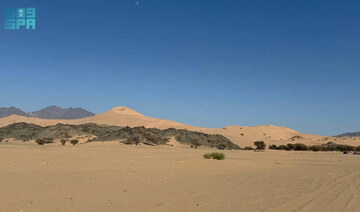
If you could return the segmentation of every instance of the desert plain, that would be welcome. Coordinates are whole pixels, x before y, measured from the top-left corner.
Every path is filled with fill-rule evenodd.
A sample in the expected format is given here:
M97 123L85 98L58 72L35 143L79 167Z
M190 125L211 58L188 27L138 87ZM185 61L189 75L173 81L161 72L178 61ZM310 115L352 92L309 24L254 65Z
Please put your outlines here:
M295 152L268 150L262 152L227 150L220 151L226 155L226 160L206 160L201 156L210 149L193 149L181 147L157 146L153 147L141 145L137 146L120 144L116 142L61 146L57 144L40 146L33 143L8 142L0 145L0 211L144 211L360 211L360 157L355 155L346 155L336 152Z

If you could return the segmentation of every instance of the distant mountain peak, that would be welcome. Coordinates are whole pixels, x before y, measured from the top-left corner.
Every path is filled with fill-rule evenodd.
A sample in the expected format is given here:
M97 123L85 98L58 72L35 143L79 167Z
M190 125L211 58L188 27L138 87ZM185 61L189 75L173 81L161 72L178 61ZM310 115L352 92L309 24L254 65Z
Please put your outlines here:
M360 131L358 132L350 132L334 136L335 137L356 137L360 136Z
M29 117L29 115L23 111L13 106L12 106L8 108L4 107L0 107L0 118L7 117L11 115L17 115Z
M41 110L29 113L30 116L33 117L45 119L78 119L87 117L95 115L95 114L86 110L82 108L71 108L73 107L67 108L62 108L58 106L52 105L47 107L46 107Z

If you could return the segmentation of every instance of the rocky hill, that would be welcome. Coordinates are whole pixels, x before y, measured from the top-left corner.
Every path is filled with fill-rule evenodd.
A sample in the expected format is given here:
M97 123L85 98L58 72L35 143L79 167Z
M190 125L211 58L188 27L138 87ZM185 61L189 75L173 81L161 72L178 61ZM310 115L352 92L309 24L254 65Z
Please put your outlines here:
M0 141L12 138L18 140L27 141L39 139L54 140L59 139L68 139L80 136L86 136L90 139L85 142L102 142L120 140L122 143L127 144L166 145L172 137L176 139L176 141L182 144L191 145L195 147L202 146L221 149L240 149L239 146L233 143L228 139L221 135L212 135L199 132L171 128L163 130L154 128L134 127L105 126L94 124L85 124L77 125L59 124L43 127L38 125L25 123L16 123L0 128Z
M115 107L105 112L97 114L93 116L77 119L48 119L22 116L18 115L13 115L6 117L0 119L0 128L15 123L30 123L44 127L55 125L59 123L69 125L81 125L89 123L99 124L97 125L117 126L121 127L128 126L133 128L143 126L148 129L155 128L165 130L171 128L180 129L214 135L219 134L229 139L235 144L243 147L248 146L253 146L254 141L263 141L267 144L284 145L288 143L303 143L307 145L319 145L331 142L347 145L352 145L356 146L360 145L360 137L345 137L341 138L317 135L313 135L299 132L290 128L272 125L244 126L227 126L220 128L205 128L193 126L181 123L175 121L146 116L132 109L123 106L119 107Z

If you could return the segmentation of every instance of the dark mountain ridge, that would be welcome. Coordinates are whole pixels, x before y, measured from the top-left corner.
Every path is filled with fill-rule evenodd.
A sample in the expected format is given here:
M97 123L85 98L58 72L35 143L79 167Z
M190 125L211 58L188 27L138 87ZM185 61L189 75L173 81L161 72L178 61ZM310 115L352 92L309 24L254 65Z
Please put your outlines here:
M358 132L352 132L344 133L333 137L355 137L360 136L360 131Z
M186 130L182 130L171 128L163 130L154 128L136 127L102 126L104 125L90 124L74 125L60 124L44 127L38 125L25 123L15 123L4 127L0 128L0 142L12 138L24 141L43 139L52 142L56 139L69 139L81 136L87 136L90 138L85 142L100 142L121 140L120 141L125 144L144 144L153 146L156 145L166 145L173 136L179 143L195 146L193 147L203 146L221 149L233 149L237 150L241 148L232 142L224 136L215 134L215 135Z
M69 108L65 109L57 106L49 106L39 111L31 112L28 114L32 117L40 118L45 119L76 119L83 118L95 115L95 114L86 110L82 108Z
M0 108L0 118L3 118L12 115L18 115L28 117L32 117L46 119L76 119L83 118L95 115L95 114L86 110L82 108L63 108L56 106L50 106L41 110L27 113L15 107L11 107L7 108L4 107Z

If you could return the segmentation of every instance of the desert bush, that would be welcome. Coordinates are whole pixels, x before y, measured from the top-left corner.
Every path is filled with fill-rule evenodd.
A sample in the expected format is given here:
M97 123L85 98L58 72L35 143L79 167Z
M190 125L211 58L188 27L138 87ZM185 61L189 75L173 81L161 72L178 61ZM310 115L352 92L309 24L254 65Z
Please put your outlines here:
M206 159L211 159L212 157L211 153L207 153L202 156Z
M300 143L296 143L294 146L294 151L307 151L308 150L308 146L304 144Z
M264 150L266 147L266 145L264 141L255 141L254 144L255 145L257 150Z
M322 151L323 147L319 145L311 145L313 146L309 146L308 149L312 151Z
M74 139L69 142L74 145L75 145L79 143L79 140L75 139Z
M330 147L322 145L321 146L320 152L321 151L335 151L337 150L333 147Z
M65 145L67 141L66 139L61 139L60 141L62 145Z
M287 146L289 149L290 150L294 150L295 146L294 144L288 143Z
M269 145L269 149L279 150L277 149L279 149L278 146L274 145Z
M51 138L44 138L42 139L36 139L35 141L38 145L42 145L50 143L53 143L53 139Z
M284 150L289 151L292 149L290 148L286 145L279 145L278 148L278 150Z
M243 150L256 150L254 148L250 146L246 146L246 147L240 149Z
M335 148L334 147L330 147L325 145L312 145L314 146L309 146L309 150L316 151L335 151Z
M332 146L320 145L321 148L320 151L337 151L335 147L336 146Z
M286 150L305 151L309 151L307 150L314 151L339 151L343 152L356 151L360 151L360 146L358 147L356 147L348 145L341 145L334 143L330 142L325 144L319 145L312 145L308 146L304 144L300 143L292 144L290 143L286 145L281 145L276 148L279 150ZM271 149L273 149L277 146L273 145L270 145L269 148Z
M202 156L206 159L212 159L221 160L225 159L225 155L222 153L212 152L214 153L207 153Z
M354 151L355 149L355 147L348 145L336 145L335 148L336 151Z

